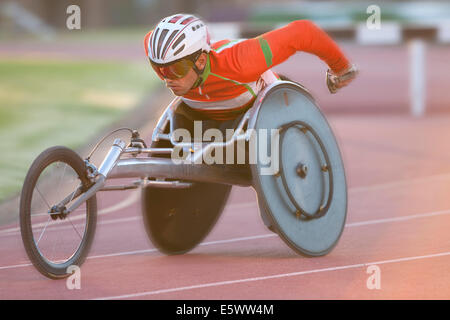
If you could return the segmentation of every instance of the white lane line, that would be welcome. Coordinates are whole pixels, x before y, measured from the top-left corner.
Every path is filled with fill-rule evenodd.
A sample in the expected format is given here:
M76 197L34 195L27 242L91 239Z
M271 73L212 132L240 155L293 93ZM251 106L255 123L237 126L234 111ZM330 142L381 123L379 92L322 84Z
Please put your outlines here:
M223 240L210 241L208 242L200 243L200 245L211 245L229 243L241 241L245 241L259 239L273 237L278 236L278 235L274 233L269 233L271 234L265 234L252 236L235 238Z
M393 222L406 221L415 219L432 217L442 215L450 214L450 210L443 210L434 212L419 214L401 217L395 217L391 218L370 220L358 222L350 223L346 224L345 227L356 227L370 225ZM265 234L245 237L241 237L228 239L205 242L200 243L199 246L203 246L220 244L251 240L274 237L279 236L274 233ZM92 256L88 256L87 259L94 259L128 255L156 252L158 251L155 247L150 249L146 249L130 251L126 251L115 253L100 255ZM19 264L21 265L3 266L2 268L0 265L0 270L31 266L31 264ZM130 218L118 219L119 220L131 220L134 218L130 216ZM108 221L107 223L112 223L112 221ZM141 217L136 217L137 219Z
M233 209L233 210L240 209L250 208L251 207L258 208L257 200L255 198L255 200L247 202L235 203L231 203L224 208L224 210L228 210Z
M383 223L391 222L404 221L422 218L427 218L435 216L445 215L450 214L450 210L443 210L439 211L423 213L405 216L396 217L363 221L357 222L347 223L344 227L352 227L368 225ZM96 223L99 225L104 225L142 220L142 216L131 216L133 217L124 218L110 219ZM242 203L226 207L226 209L235 209L235 206L239 206L239 208L257 207L257 202L249 202L247 203ZM47 231L50 231L69 229L73 227L69 226L62 226L60 227L53 227ZM10 232L5 235L15 235L21 232L17 231L15 232ZM76 225L78 228L84 225ZM229 241L227 240L220 240L223 241Z
M115 296L104 297L93 299L96 300L112 300L132 298L167 293L185 291L189 290L230 285L244 283L274 279L299 276L309 274L343 270L359 268L372 265L378 265L425 259L438 257L449 256L450 252L439 253L427 255L408 257L372 262L341 266L332 267L288 273L257 277L248 278L224 281L199 284L195 285L165 289L128 294Z
M275 234L265 234L261 235L251 236L246 237L232 238L230 239L220 240L205 242L200 243L199 246L204 246L235 242L251 240L271 237L276 236L278 235ZM128 255L147 253L155 252L159 252L157 248L153 248L151 249L145 249L132 251L128 251L116 253L100 255L92 256L87 257L87 259L94 259L119 256Z
M424 177L409 179L400 180L367 186L353 187L348 189L348 193L355 193L369 191L385 189L397 187L400 187L404 185L408 185L416 183L421 183L433 181L438 180L450 180L450 174L439 174L441 175L436 175Z
M126 251L117 253L105 254L102 255L88 256L87 259L97 259L101 258L114 257L128 255L140 254L154 252L158 252L158 249L154 248L150 249L146 249L130 251Z
M117 205L107 208L103 210L100 210L99 215L103 215L117 210L122 209L134 203L137 199L137 193L127 198ZM142 220L142 215L125 218L109 219L104 221L98 222L97 225L104 225L117 223L134 221L138 220ZM240 209L253 207L257 208L257 202L242 202L244 203L231 204L226 206L224 210L236 209ZM15 228L6 229L0 231L0 237L4 236L8 236L20 234L20 226ZM68 226L54 226L46 231L57 231L65 229L68 229ZM39 231L39 228L46 225L42 223L33 225L33 226L37 228L35 231ZM82 219L76 216L72 220L78 220ZM77 227L85 226L83 224L78 224ZM63 221L57 221L62 224L66 222ZM84 218L84 215L80 216Z
M118 203L106 208L102 209L98 211L98 215L104 215L130 206L138 200L141 192L134 191L125 199ZM5 234L10 235L11 233L20 232L20 226L11 228L0 230L0 236ZM85 214L82 214L71 217L71 220L74 221L85 219ZM45 223L37 223L32 226L38 228L46 225Z
M127 207L133 204L140 198L141 193L138 189L138 191L133 191L127 198L120 202L107 208L100 210L99 211L98 215L102 215L110 213Z
M7 266L0 267L0 270L11 269L19 268L24 267L28 267L33 265L30 263L26 263L24 264L19 264L15 265Z
M422 218L427 218L435 216L444 215L450 214L450 210L441 210L443 211L438 211L419 214L405 216L388 218L382 219L378 219L365 221L349 223L344 226L347 227L356 227L360 226L377 224L391 222L405 221L410 220Z
M204 242L200 243L199 246L204 246L236 242L250 240L265 238L276 236L276 234L270 233L272 234L267 234L245 237L233 238L229 239ZM91 256L87 256L87 260L91 259L95 259L112 257L128 255L148 253L155 252L160 252L155 247L150 249L146 249L130 251L126 251L115 253L99 255ZM0 267L0 270L20 268L21 267L27 267L33 264L29 263L27 264L21 264L8 266L4 266Z
M449 214L450 210L445 210L428 213L419 214L403 217L398 217L364 221L346 224L346 227L355 227L359 226L383 223L409 220L413 219L430 217L440 215ZM379 188L387 188L399 186L399 185L438 179L446 179L450 177L450 175L436 175L430 177L406 180L395 182L364 187L351 188L348 190L360 191ZM104 214L112 212L122 209L134 203L139 198L139 192L135 191L127 198L117 204L99 211L99 214ZM251 240L261 238L278 236L275 234L266 234L250 237L229 239L227 240L220 240L211 242L210 244L216 244L240 241ZM87 257L89 259L127 255L135 253L143 253L156 251L156 249L144 249L146 250L129 251L97 256ZM256 206L258 204L254 201L235 204L230 204L225 208L232 209ZM0 266L0 270L32 266L32 264L18 264L20 265L4 266ZM0 232L0 236L7 232L7 236L12 231L19 231L21 228L11 228L13 229L1 230ZM119 222L123 219L116 219L103 222L105 224ZM129 221L140 219L140 215L135 217L125 218ZM207 243L202 243L199 245L207 245Z
M348 189L348 193L355 193L389 188L398 187L406 184L407 185L415 183L421 183L429 181L438 180L445 180L450 179L450 174L445 174L441 175L436 175L420 178L408 179L385 183L372 185L371 186L353 187ZM139 199L140 193L139 191L134 191L131 195L122 201L110 207L103 209L99 210L98 215L102 215L116 211L127 207L135 202ZM226 208L231 209L239 209L251 207L256 204L256 201L252 201L250 202L246 202L228 205ZM20 227L17 227L1 230L0 231L0 237L4 234L10 235L10 233L20 231ZM77 220L83 219L84 215L72 217L72 221ZM39 223L36 227L40 227ZM41 225L44 226L43 222Z
M142 216L131 216L133 217L124 218L110 219L103 221L97 222L97 226L101 225L105 225L119 223L141 220L142 220ZM66 222L61 222L66 224L66 225L58 226L49 227L46 231L49 232L65 230L69 229L73 229L72 225L68 225L67 224ZM5 236L9 236L16 235L20 234L20 230L16 230L18 231L11 231L7 233L3 234L0 234L0 237ZM75 227L80 228L85 226L85 224L76 224ZM42 228L38 228L33 231L38 232L42 229Z

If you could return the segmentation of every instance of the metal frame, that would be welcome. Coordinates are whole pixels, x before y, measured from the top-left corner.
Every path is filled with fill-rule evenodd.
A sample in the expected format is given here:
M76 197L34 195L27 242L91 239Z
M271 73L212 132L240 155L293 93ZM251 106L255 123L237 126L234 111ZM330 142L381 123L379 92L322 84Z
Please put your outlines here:
M217 147L226 147L238 141L242 140L249 141L251 137L251 131L254 129L257 115L264 99L268 92L278 86L286 84L294 85L304 92L310 99L314 101L314 99L308 90L299 84L288 81L276 81L263 89L258 95L253 106L245 113L235 130L235 132L230 139L224 142L219 142L203 143L200 149L195 143L180 143L174 140L172 134L174 130L173 123L173 115L181 102L180 97L176 97L167 107L159 119L156 126L153 131L152 137L152 141L157 141L164 140L169 141L174 147L189 148L193 151L186 160L187 162L198 163L198 160L202 158L204 154ZM126 148L122 153L137 153L160 154L171 154L174 148ZM164 133L164 130L168 124L170 127L170 133ZM247 126L247 131L242 130ZM113 178L116 172L110 177Z
M253 106L246 112L237 126L234 133L230 139L224 142L220 142L202 143L200 149L197 143L179 143L174 140L172 134L174 130L173 123L173 116L177 108L181 102L181 98L177 97L170 103L161 116L157 123L152 135L152 141L167 140L174 146L171 148L128 148L124 149L123 153L169 154L173 152L174 147L186 148L192 151L185 160L186 163L178 164L173 163L170 159L152 157L146 158L124 159L118 161L115 167L108 176L108 179L128 177L144 177L165 178L207 182L212 182L246 186L252 186L251 177L232 166L223 166L219 167L215 165L200 164L203 155L215 148L225 148L241 140L250 141L252 131L255 127L257 115L266 95L276 87L288 84L296 87L303 92L314 102L314 99L307 89L299 84L288 81L277 81L265 87L258 95ZM164 133L164 130L168 124L170 127L170 133ZM244 132L245 126L248 129Z

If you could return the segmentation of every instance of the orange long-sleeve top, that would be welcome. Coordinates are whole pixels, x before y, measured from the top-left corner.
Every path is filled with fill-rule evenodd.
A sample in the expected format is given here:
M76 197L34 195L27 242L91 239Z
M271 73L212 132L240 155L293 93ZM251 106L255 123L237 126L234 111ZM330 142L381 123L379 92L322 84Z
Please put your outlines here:
M308 52L315 55L324 61L334 73L338 73L349 67L349 62L336 43L322 30L309 20L299 20L290 23L286 26L266 33L255 38L244 40L223 40L212 44L208 57L207 64L202 75L203 80L201 84L184 95L181 99L189 106L213 119L222 120L232 119L238 114L246 110L253 101L258 93L264 86L264 81L260 78L266 71L283 62L298 51ZM148 54L148 39L151 32L145 36L145 49Z

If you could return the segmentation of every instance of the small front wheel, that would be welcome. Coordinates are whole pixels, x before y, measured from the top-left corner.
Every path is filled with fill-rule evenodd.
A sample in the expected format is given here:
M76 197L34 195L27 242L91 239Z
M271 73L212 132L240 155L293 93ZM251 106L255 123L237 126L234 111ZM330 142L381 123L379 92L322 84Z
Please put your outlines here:
M74 266L80 267L87 255L93 240L96 224L97 210L96 195L93 196L70 214L64 213L78 196L82 194L89 186L90 182L86 175L85 164L78 154L65 147L57 146L48 149L41 153L32 164L25 179L20 200L20 223L22 239L28 256L38 271L47 277L54 279L68 277L71 273L69 267Z

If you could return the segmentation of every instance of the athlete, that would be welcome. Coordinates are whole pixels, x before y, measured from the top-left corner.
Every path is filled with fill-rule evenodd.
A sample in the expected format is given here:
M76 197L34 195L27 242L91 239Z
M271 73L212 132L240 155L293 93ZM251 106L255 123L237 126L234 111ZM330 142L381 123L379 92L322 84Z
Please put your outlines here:
M327 73L327 85L331 93L347 85L356 77L358 70L351 64L337 45L325 32L308 20L299 20L290 23L286 26L266 33L253 39L225 40L211 43L207 27L199 18L189 14L175 14L161 20L156 27L145 36L144 44L146 54L154 70L176 96L180 96L184 103L179 111L188 119L213 120L212 125L220 127L223 121L234 120L251 107L259 91L266 85L277 80L278 76L272 72L271 68L281 63L299 50L316 55L330 67Z

